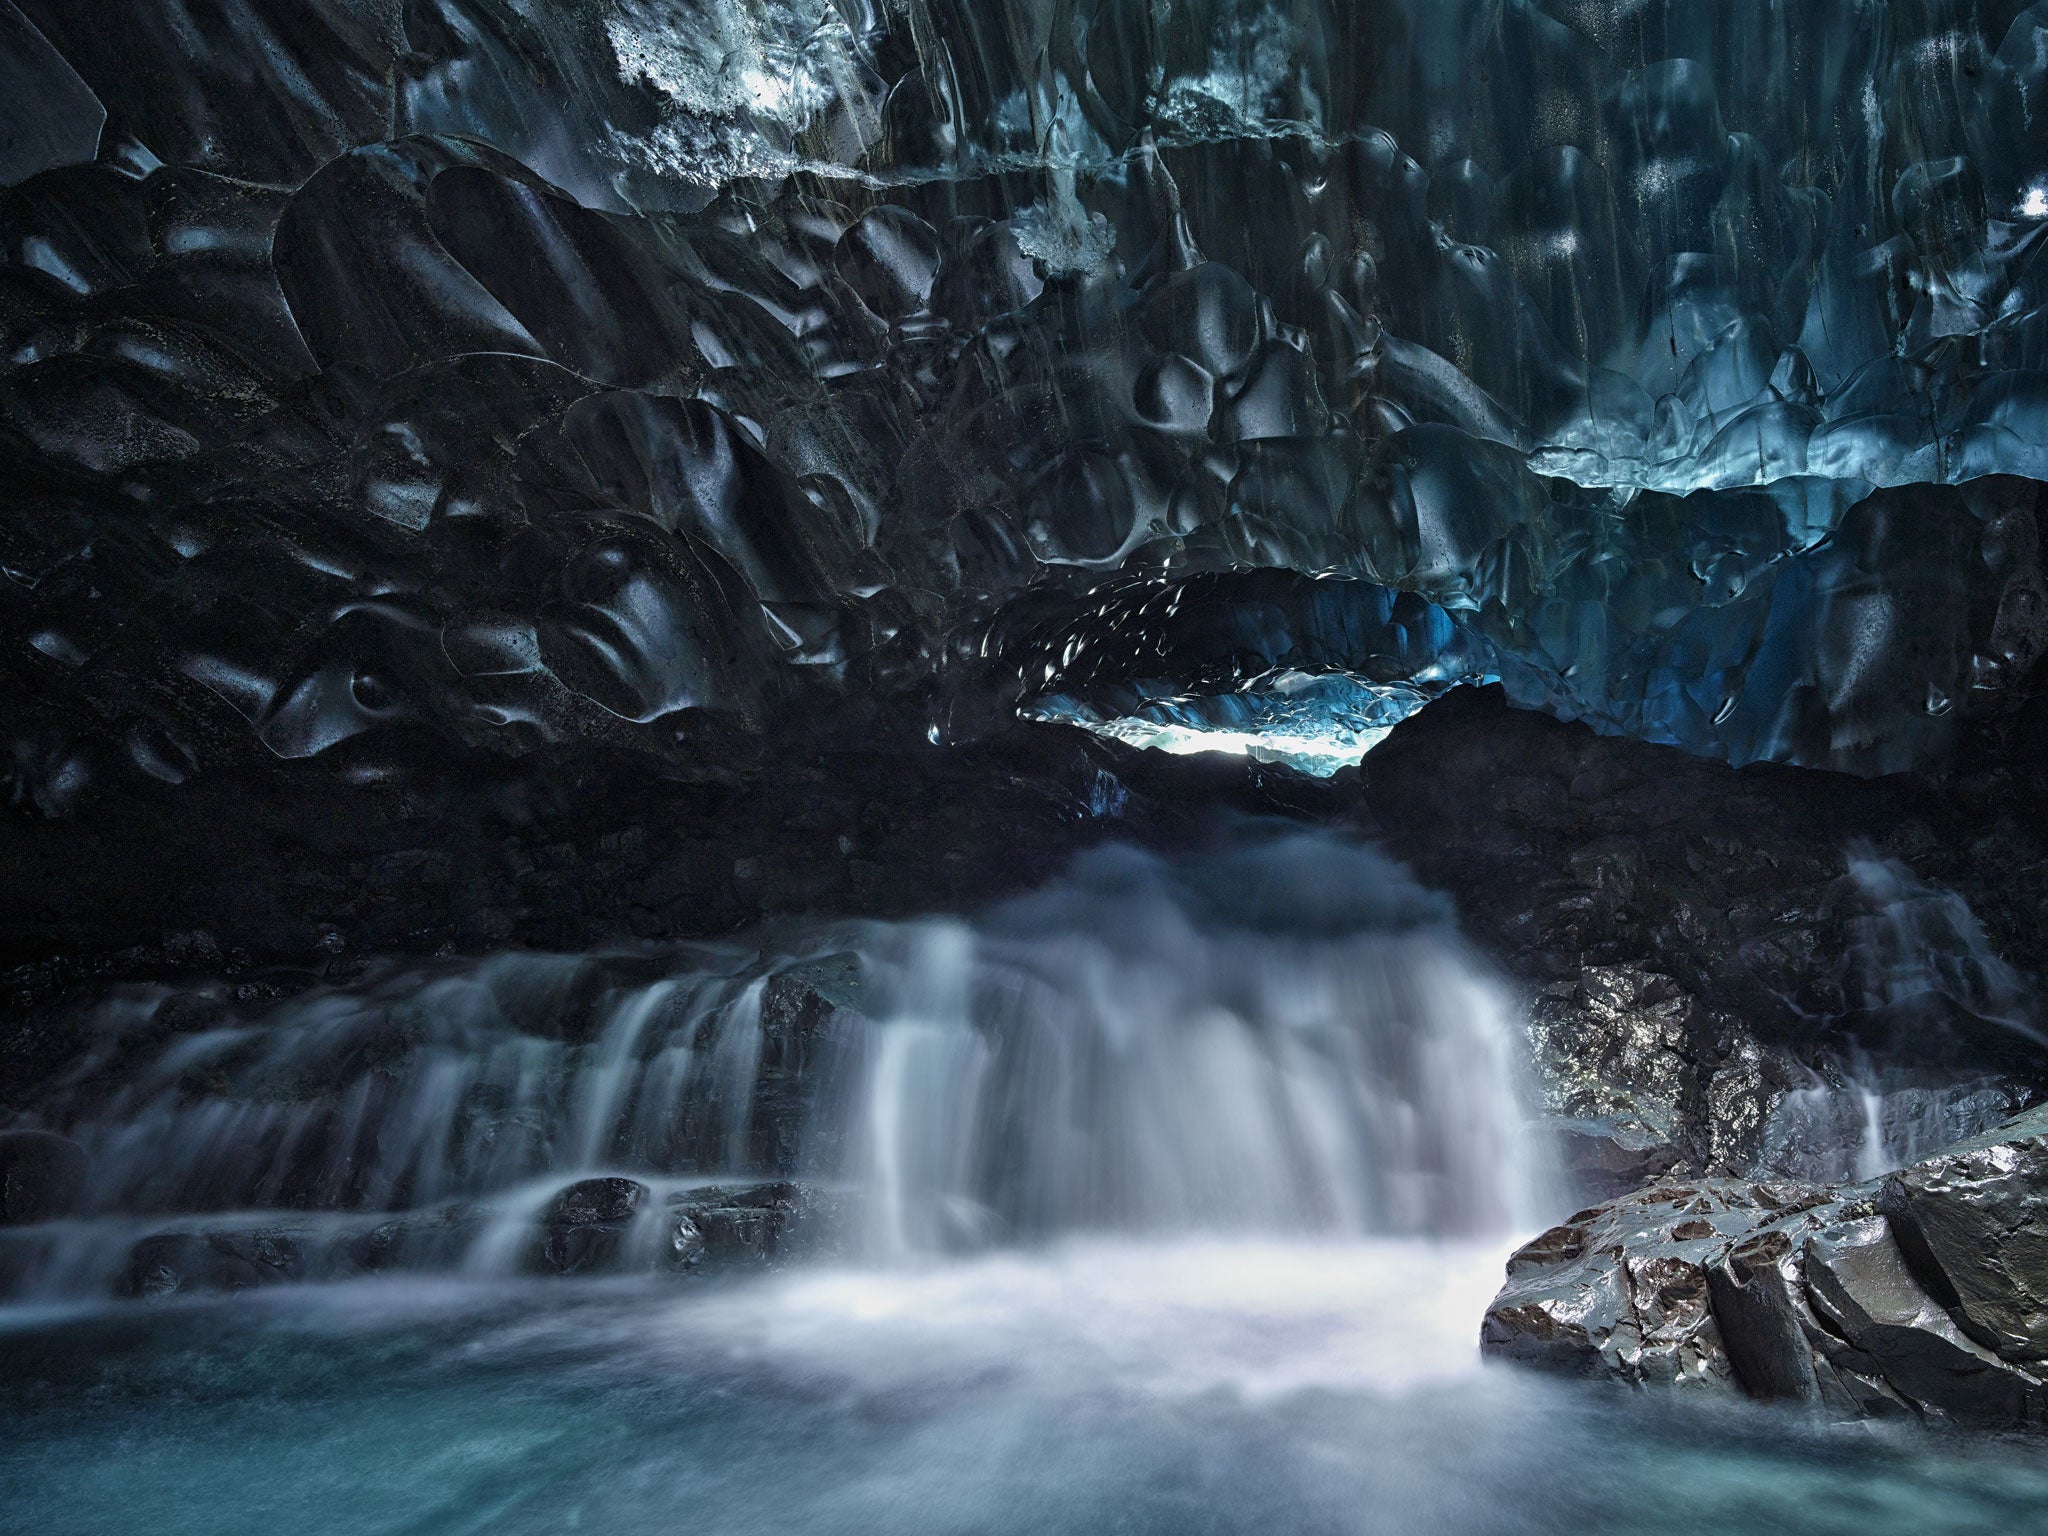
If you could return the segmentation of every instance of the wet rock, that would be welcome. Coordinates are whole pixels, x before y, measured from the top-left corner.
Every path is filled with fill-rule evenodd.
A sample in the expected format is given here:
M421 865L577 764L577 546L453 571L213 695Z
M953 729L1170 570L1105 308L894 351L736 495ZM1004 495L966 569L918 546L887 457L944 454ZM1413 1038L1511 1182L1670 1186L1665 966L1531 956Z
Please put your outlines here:
M1961 1333L1948 1313L1921 1286L1882 1216L1840 1223L1813 1237L1803 1255L1807 1300L1831 1337L1821 1340L1823 1366L1845 1390L1862 1394L1858 1406L1872 1414L1916 1404L1947 1412L1988 1411L2000 1418L2039 1418L2039 1384L2007 1367Z
M485 1223L486 1213L477 1206L456 1205L433 1210L402 1213L346 1235L319 1258L323 1278L406 1269L446 1268L454 1266L477 1238Z
M187 1293L234 1291L289 1282L338 1280L395 1270L445 1268L454 1265L479 1232L485 1214L480 1208L457 1205L380 1217L315 1217L259 1227L232 1227L154 1232L136 1241L111 1279L114 1294L152 1299ZM47 1251L11 1279L18 1284L49 1259Z
M1609 1201L1672 1173L1681 1158L1678 1148L1669 1141L1627 1124L1611 1120L1567 1121L1555 1125L1547 1139L1554 1165L1579 1200Z
M1803 1403L1844 1418L1913 1413L1999 1423L2036 1424L2048 1415L2048 1113L2034 1110L1989 1134L1907 1168L1883 1182L1833 1187L1733 1180L1665 1181L1575 1216L1516 1253L1482 1330L1485 1353L1558 1371L1648 1386L1693 1386Z
M1575 983L1548 988L1531 1009L1531 1036L1538 1070L1551 1106L1567 1116L1604 1121L1669 1141L1674 1137L1695 1053L1692 1038L1693 1001L1669 979L1631 966L1588 965Z
M203 1233L166 1233L145 1238L134 1246L123 1288L128 1295L154 1300L194 1291L239 1291L302 1278L304 1273L304 1242L302 1234L279 1229Z
M1765 1129L1791 1073L1776 1052L1764 1046L1738 1020L1706 1010L1671 978L1632 964L1587 964L1572 982L1554 982L1538 990L1529 1011L1532 1055L1546 1107L1561 1121L1555 1130L1560 1164L1582 1200L1606 1200L1670 1172L1705 1172L1719 1175L1755 1173Z
M669 1219L670 1265L685 1273L706 1273L725 1268L768 1264L800 1251L816 1251L835 1242L845 1220L840 1201L830 1193L783 1180L747 1186L705 1186L670 1196Z
M1571 1374L1612 1377L1638 1385L1728 1387L1735 1381L1733 1364L1712 1302L1710 1271L1735 1241L1827 1199L1822 1191L1728 1180L1662 1182L1599 1208L1581 1212L1527 1245L1508 1262L1508 1283L1487 1314L1481 1341L1487 1353Z
M795 1172L807 1154L814 1162L829 1164L835 1160L837 1130L828 1117L816 1114L816 1092L826 1058L861 1023L859 959L849 952L819 958L768 977L761 999L761 1057L754 1091L748 1156L751 1167L784 1175Z
M1765 1046L1739 1022L1724 1018L1716 1020L1714 1050L1703 1073L1703 1104L1690 1133L1699 1160L1714 1173L1758 1171L1768 1126L1795 1070L1782 1053Z
M1696 1057L1692 1045L1693 1001L1666 978L1628 966L1585 966L1576 982L1557 982L1540 990L1528 1010L1531 1054L1547 1109L1561 1120L1555 1136L1560 1165L1581 1201L1612 1198L1676 1167L1682 1158L1682 1117Z
M1823 1020L1887 1046L1891 1014L1872 1011L1865 965L1874 913L1872 892L1847 876L1851 850L1867 844L1929 886L1956 893L1982 923L1984 942L2014 968L2039 972L2047 943L2037 917L2048 878L2036 816L2018 817L2048 731L2032 737L2025 769L1979 770L1941 784L1902 777L1863 783L1760 766L1737 772L1641 742L1624 741L1515 711L1491 688L1456 689L1396 728L1365 762L1363 794L1395 853L1430 885L1454 895L1468 933L1553 1006L1583 1007L1575 994L1586 971L1613 967L1665 977L1708 1015L1695 1023L1696 1049L1707 1077L1732 1066L1721 1097L1739 1097L1743 1051L1722 1052L1720 1021L1735 1021L1763 1050L1802 1059Z
M2006 1361L2048 1361L2048 1108L2016 1118L1992 1137L1980 1138L1899 1172L1885 1182L1882 1205L1905 1250L1940 1288L1961 1329Z
M577 1182L562 1190L543 1216L533 1264L541 1272L560 1275L584 1274L618 1268L623 1257L628 1233L635 1216L652 1195L646 1185L624 1177L602 1177Z
M832 1196L789 1181L699 1187L670 1193L658 1214L650 1208L656 1197L646 1184L626 1177L605 1177L581 1181L562 1190L542 1217L531 1266L542 1273L569 1275L618 1272L656 1266L687 1274L704 1274L728 1268L764 1265L831 1242L839 1226L838 1202ZM658 1230L660 1247L636 1245L638 1233L651 1245Z
M89 1163L83 1147L66 1137L42 1131L19 1130L0 1132L0 1225L24 1225L52 1219L73 1210L82 1196Z

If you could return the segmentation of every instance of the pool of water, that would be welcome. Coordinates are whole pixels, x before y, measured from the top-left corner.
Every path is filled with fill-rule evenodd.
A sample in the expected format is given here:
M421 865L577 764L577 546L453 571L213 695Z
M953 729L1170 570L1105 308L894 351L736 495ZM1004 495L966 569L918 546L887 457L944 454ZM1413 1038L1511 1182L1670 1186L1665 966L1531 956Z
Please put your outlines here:
M458 1533L976 1533L1449 1533L2020 1533L2048 1526L2048 1442L1901 1428L1834 1427L1742 1404L1670 1401L1481 1365L1475 1325L1499 1277L1504 1245L1382 1241L1321 1244L1193 1240L1089 1242L906 1268L803 1267L732 1283L385 1281L83 1310L0 1312L0 1531L41 1536Z

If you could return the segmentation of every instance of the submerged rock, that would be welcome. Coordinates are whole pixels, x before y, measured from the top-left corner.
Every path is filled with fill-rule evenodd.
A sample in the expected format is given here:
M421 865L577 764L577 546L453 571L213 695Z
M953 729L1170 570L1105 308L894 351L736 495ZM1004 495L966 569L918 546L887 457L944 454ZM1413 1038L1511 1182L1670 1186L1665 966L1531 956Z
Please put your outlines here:
M539 1272L559 1275L646 1272L649 1268L684 1274L704 1274L728 1267L767 1264L830 1241L840 1218L836 1202L818 1191L784 1180L739 1185L695 1187L670 1193L659 1212L653 1209L657 1196L647 1184L621 1176L582 1180L563 1189L542 1218L531 1264Z
M1834 1187L1725 1179L1667 1180L1574 1216L1517 1252L1482 1328L1485 1353L1557 1371L1650 1386L1701 1388L1804 1403L1845 1418L1904 1413L2022 1424L2048 1422L2048 1111L2036 1110L1878 1182Z
M670 1263L679 1271L698 1274L733 1265L766 1264L804 1250L815 1250L835 1244L846 1219L839 1201L829 1193L783 1180L753 1185L700 1187L670 1197Z
M562 1188L533 1221L530 1243L510 1253L512 1268L534 1274L568 1276L673 1274L695 1276L783 1261L835 1245L846 1226L846 1212L837 1193L787 1181L692 1187L660 1195L640 1179L606 1176L577 1181ZM193 1293L238 1291L290 1282L329 1281L397 1271L444 1271L462 1262L492 1227L492 1211L484 1204L463 1203L378 1217L303 1217L260 1225L197 1225L187 1230L159 1230L137 1239L109 1278L114 1294L152 1300ZM0 1272L0 1295L23 1278Z
M305 1278L304 1235L281 1229L197 1233L165 1233L146 1238L135 1245L123 1288L124 1294L154 1300L194 1291L238 1291Z

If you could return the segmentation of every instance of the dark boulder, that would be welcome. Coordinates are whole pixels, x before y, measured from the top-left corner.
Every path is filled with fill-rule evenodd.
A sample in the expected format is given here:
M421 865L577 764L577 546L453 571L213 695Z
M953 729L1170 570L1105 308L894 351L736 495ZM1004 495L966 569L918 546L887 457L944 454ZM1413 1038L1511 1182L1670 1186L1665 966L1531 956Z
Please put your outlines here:
M479 1206L455 1205L432 1210L401 1213L344 1235L320 1256L320 1273L325 1279L393 1270L453 1267L475 1242L488 1216Z
M2035 1111L2008 1126L2008 1139L1980 1138L1903 1170L1885 1181L1880 1204L1904 1250L1931 1280L1962 1331L2006 1361L2048 1361L2048 1111ZM2028 1134L2011 1136L2012 1127L2029 1127Z
M785 1181L744 1186L702 1187L672 1195L669 1213L672 1266L687 1273L705 1273L729 1267L768 1264L802 1251L816 1251L836 1243L845 1218L839 1202L830 1193Z
M818 1085L826 1076L823 1066L861 1026L860 962L852 953L839 953L811 960L767 978L761 998L761 1054L751 1111L748 1165L785 1176L808 1162L834 1162L843 1130L833 1116L819 1113Z
M597 1272L618 1268L624 1258L628 1234L636 1214L651 1196L646 1185L620 1176L582 1180L563 1189L542 1218L533 1263L543 1273L566 1275Z
M654 1192L638 1181L620 1176L583 1180L561 1191L541 1219L530 1265L537 1271L560 1275L611 1273L659 1268L682 1274L705 1274L729 1268L766 1265L830 1242L839 1226L838 1202L828 1195L788 1181L726 1186L702 1186L670 1192L661 1210L653 1210Z
M82 1198L88 1167L88 1156L79 1144L66 1137L43 1131L18 1130L0 1132L0 1225L25 1225L56 1218L74 1209Z

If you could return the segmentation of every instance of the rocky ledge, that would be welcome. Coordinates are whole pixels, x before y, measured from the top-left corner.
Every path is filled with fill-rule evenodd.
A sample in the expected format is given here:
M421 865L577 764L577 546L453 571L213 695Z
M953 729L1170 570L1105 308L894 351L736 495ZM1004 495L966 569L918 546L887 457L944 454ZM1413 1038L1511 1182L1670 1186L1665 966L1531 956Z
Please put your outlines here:
M1578 1215L1534 1240L1509 1260L1507 1284L1489 1309L1481 1340L1486 1354L1564 1373L1610 1378L1647 1388L1684 1388L1803 1402L1844 1419L1901 1415L2035 1425L2048 1421L2048 1110L2037 1109L1875 1182L1840 1187L1732 1180L1664 1180Z
M36 1282L57 1273L72 1296L98 1294L154 1300L197 1293L242 1291L293 1282L342 1280L396 1272L450 1272L467 1266L498 1275L712 1276L772 1266L798 1255L832 1250L845 1240L849 1220L844 1197L838 1189L782 1181L659 1188L625 1177L598 1177L567 1184L538 1214L503 1228L500 1213L481 1201L399 1213L249 1212L204 1218L104 1219L99 1223L52 1223L0 1229L0 1300L35 1292Z

